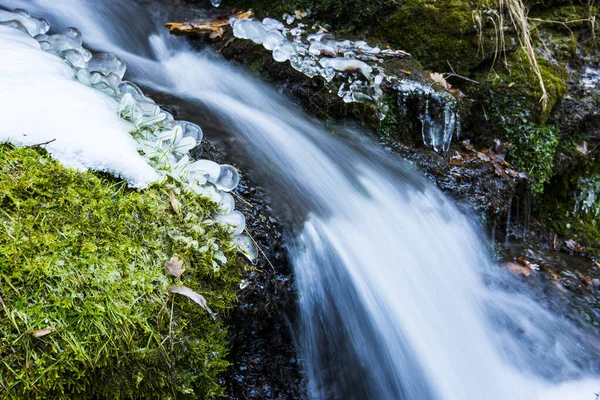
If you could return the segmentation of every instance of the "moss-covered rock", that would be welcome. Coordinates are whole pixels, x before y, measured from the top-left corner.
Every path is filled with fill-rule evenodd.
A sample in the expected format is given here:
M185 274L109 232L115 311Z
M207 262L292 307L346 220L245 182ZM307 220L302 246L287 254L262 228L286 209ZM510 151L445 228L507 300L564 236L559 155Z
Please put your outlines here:
M232 263L218 264L219 250L230 260L236 259L229 233L210 221L216 206L202 197L163 186L154 186L141 192L128 190L123 183L102 175L68 169L53 161L42 150L14 148L3 144L0 149L0 271L0 399L83 399L212 398L222 393L215 377L226 368L226 329L204 309L184 296L168 293L171 285L184 285L204 296L213 312L222 315L233 304L240 270ZM167 276L163 264L173 256L181 259L186 270L180 278ZM170 189L175 191L181 210L180 215L174 212L169 200Z
M292 12L296 10L311 10L311 19L320 21L324 24L333 26L336 31L346 37L370 38L381 44L404 50L414 55L427 68L437 70L448 70L449 61L457 71L465 71L482 57L478 52L478 41L473 20L473 7L470 1L458 0L405 0L401 2L390 0L365 1L361 0L322 0L318 1L306 0L289 1L275 0L230 0L223 3L225 7L252 8L262 14L279 18L283 12Z
M519 50L509 55L491 71L482 70L474 76L479 84L469 86L467 90L477 101L478 112L474 113L480 121L471 123L473 137L483 145L488 145L494 137L509 143L509 160L518 168L530 174L533 182L532 187L534 194L542 193L545 183L552 177L554 156L559 143L559 132L557 128L547 123L548 117L557 103L564 95L567 89L568 76L565 70L542 59L538 62L543 77L547 95L547 105L544 110L540 101L543 95L538 80L529 63L524 50Z
M559 174L555 175L546 186L544 198L539 200L540 216L546 221L550 231L564 238L572 239L581 244L585 252L600 256L600 214L595 212L600 205L598 198L599 193L596 193L596 202L592 209L583 210L581 199L577 199L581 194L581 184L583 180L591 180L598 182L600 178L600 160L599 156L586 157L580 154L572 154L570 158L580 158L579 162L572 162L570 168L566 168Z

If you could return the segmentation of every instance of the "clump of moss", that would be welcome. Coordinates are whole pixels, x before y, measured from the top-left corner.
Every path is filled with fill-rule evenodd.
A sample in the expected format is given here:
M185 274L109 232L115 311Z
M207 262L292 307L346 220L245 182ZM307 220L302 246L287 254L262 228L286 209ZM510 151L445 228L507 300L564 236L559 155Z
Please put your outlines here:
M545 84L548 97L547 108L543 109L540 101L542 94L538 82L522 49L506 57L504 65L499 65L491 72L480 71L476 78L482 83L469 88L470 94L481 101L491 132L485 132L485 124L473 127L484 141L492 141L486 135L490 134L510 143L509 154L509 161L518 168L530 174L533 181L532 188L533 193L538 194L542 193L545 185L552 175L554 156L559 144L559 132L557 128L546 123L552 109L568 90L566 84L567 76L563 69L544 60L538 62Z
M581 193L581 179L588 179L597 180L600 175L600 159L597 155L587 159L582 155L578 155L582 160L573 164L571 168L567 168L554 176L550 182L546 185L545 196L538 201L541 218L545 220L553 232L564 238L573 239L582 245L585 251L600 256L600 215L592 209L585 211L581 205L577 206L578 197ZM593 208L600 206L597 201Z
M458 73L465 73L482 58L478 52L477 36L473 19L473 8L470 2L461 0L407 0L400 3L394 1L390 1L389 9L376 16L377 23L371 33L387 42L392 46L408 51L427 68L439 71L450 71L449 62Z
M219 250L230 260L236 259L230 235L221 227L210 222L216 206L200 196L182 192L176 194L182 211L176 214L169 202L169 188L159 185L140 192L128 190L123 183L102 175L68 169L53 161L41 150L21 149L0 145L0 322L0 398L55 399L212 398L222 393L215 377L226 368L226 332L220 321L186 297L168 292L170 285L184 285L204 296L213 312L224 313L235 299L235 289L239 281L239 269L231 263L215 263ZM163 266L173 255L179 257L187 270L180 278L167 276Z
M519 170L527 172L532 179L531 191L534 195L538 195L543 192L545 183L547 183L552 175L553 170L554 156L558 146L558 129L550 125L540 125L528 122L518 124L508 123L504 124L506 134L511 143L510 150L510 159Z

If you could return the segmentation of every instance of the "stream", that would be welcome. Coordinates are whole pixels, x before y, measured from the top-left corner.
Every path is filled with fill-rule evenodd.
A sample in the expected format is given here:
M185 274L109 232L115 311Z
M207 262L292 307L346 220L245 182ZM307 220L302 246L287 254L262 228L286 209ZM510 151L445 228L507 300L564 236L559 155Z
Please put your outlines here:
M127 78L149 90L175 98L190 111L190 119L203 127L209 137L217 131L239 157L242 171L252 170L253 178L262 184L282 215L286 216L290 260L293 266L299 306L299 320L294 322L294 334L308 384L307 394L314 399L500 400L513 399L571 399L594 400L600 385L600 352L589 335L534 301L535 293L493 262L485 235L472 217L459 211L456 206L409 164L381 149L357 131L335 136L271 88L227 63L210 49L196 50L183 38L170 36L163 26L168 6L148 1L116 0L0 0L0 7L27 9L34 16L47 18L54 30L77 27L91 49L118 54L128 65Z

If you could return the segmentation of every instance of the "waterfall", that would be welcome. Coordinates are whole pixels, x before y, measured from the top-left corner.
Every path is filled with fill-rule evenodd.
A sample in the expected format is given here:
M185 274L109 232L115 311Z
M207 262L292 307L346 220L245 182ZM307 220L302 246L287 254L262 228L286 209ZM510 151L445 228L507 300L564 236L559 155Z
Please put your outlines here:
M127 61L129 79L157 92L164 92L186 103L201 124L218 126L235 138L235 151L243 154L283 213L289 216L289 251L295 274L300 312L296 335L308 378L310 397L317 399L396 399L419 400L593 399L600 385L591 379L599 373L598 354L580 331L534 302L528 290L492 262L481 230L415 170L397 158L382 151L359 134L350 132L343 137L333 136L273 90L238 71L210 51L193 51L184 39L169 36L157 16L164 15L159 6L146 0L143 6L133 1L101 0L0 0L0 6L25 8L37 16L43 16L56 27L77 26L91 48L115 53Z

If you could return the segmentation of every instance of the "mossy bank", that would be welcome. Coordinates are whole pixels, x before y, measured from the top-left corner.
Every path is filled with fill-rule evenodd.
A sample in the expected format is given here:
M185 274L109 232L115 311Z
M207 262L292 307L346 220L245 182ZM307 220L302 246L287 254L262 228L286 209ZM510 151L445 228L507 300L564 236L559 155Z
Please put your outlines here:
M264 15L280 19L283 12L308 11L302 22L308 26L323 26L339 38L365 39L382 47L389 46L412 53L411 65L399 68L398 77L406 70L410 79L429 70L439 72L466 96L461 100L462 138L469 138L477 148L496 148L499 140L506 152L506 161L529 175L534 207L531 214L545 224L551 233L566 234L571 231L564 224L559 228L555 215L562 214L561 209L572 209L576 194L560 195L552 187L562 181L577 181L580 176L571 176L584 170L598 153L600 138L598 108L600 103L598 26L595 22L598 10L594 3L581 3L568 0L547 2L442 0L371 1L309 0L286 1L280 0L224 0L222 8L253 8L261 19ZM420 145L417 134L420 130L419 122L398 113L397 99L390 97L387 102L390 110L382 122L366 119L364 111L352 106L337 110L335 106L318 107L317 115L328 109L325 119L350 117L375 132L386 142L397 142L410 146ZM224 49L225 57L239 59L244 56L230 56L241 49ZM297 96L314 99L325 95L304 95ZM387 63L383 65L387 73L394 72ZM314 111L310 104L303 100L302 105ZM584 148L583 154L572 150Z
M68 169L51 160L43 150L0 145L0 306L0 399L82 399L213 398L223 393L216 376L227 367L226 328L220 320L235 301L241 273L229 232L211 221L217 206L203 198L165 185L156 185L142 191L130 191L124 183L105 175ZM215 316L185 296L168 293L172 285L185 286L203 296ZM179 257L186 271L178 278L166 274L164 264L173 257ZM169 194L171 189L179 205L179 213L174 210ZM223 264L214 262L220 251L230 260Z

